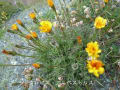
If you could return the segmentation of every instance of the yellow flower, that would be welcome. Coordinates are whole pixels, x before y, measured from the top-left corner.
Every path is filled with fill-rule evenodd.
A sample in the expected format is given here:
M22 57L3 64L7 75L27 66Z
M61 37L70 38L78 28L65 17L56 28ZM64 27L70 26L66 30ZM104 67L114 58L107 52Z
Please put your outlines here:
M35 19L36 18L36 14L33 12L29 14L29 15L31 19Z
M40 64L36 63L33 63L32 66L37 69L41 68L40 67Z
M53 0L46 0L48 1L48 5L52 8L54 5L54 4Z
M99 18L98 16L95 20L94 26L98 29L104 28L107 23L107 20L99 16Z
M104 73L105 71L103 67L105 65L101 62L103 61L97 60L89 60L91 61L87 61L87 64L88 72L93 74L97 77L99 77L99 75Z
M11 28L13 30L18 30L18 26L15 24L13 24Z
M90 42L87 44L87 48L85 49L88 54L88 56L95 58L96 58L100 56L97 54L101 53L101 50L99 48L98 42Z
M40 24L42 26L39 27L41 31L39 32L44 32L48 33L51 32L52 28L52 23L49 21L41 21Z
M108 3L109 0L104 0L105 3Z
M19 19L15 21L20 25L22 25L23 24L21 20L20 21Z

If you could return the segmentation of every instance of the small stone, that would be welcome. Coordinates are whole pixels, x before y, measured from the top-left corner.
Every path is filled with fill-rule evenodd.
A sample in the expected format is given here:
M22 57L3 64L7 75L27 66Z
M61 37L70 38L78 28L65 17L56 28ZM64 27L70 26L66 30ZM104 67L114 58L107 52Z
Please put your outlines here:
M72 11L71 12L72 15L78 13L74 10Z
M62 83L58 84L58 87L61 88L65 87L66 83Z
M84 9L88 7L84 6L83 6Z
M87 15L86 14L86 18L89 18L91 16Z
M61 76L57 78L59 79L58 80L62 81L63 79L63 77Z
M90 8L88 6L84 11L84 13L90 15Z

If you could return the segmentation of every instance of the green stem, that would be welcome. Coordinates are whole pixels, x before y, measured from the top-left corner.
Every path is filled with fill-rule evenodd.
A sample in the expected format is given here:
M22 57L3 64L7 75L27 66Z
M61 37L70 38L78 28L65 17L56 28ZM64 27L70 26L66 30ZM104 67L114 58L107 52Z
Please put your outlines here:
M32 43L28 40L27 39L28 44L32 47L36 49L34 50L39 50L43 52L43 50L40 50L42 49L31 44Z
M97 79L96 81L97 83L103 87L105 86L103 85L102 85Z
M17 48L22 49L33 50L35 51L35 49L30 47L23 47L25 46L21 47L17 47L16 45Z
M0 64L0 66L31 66L33 64L24 64L18 65L6 64Z
M35 56L30 56L19 54L17 54L18 56L27 57L35 58Z

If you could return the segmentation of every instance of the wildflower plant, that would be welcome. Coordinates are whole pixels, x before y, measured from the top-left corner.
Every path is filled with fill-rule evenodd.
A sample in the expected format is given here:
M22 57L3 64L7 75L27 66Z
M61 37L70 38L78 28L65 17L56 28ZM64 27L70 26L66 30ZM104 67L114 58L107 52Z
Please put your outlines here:
M88 87L93 88L93 87L97 82L101 87L103 80L105 80L107 76L111 81L111 83L115 76L117 77L115 78L120 78L117 71L118 67L116 63L120 58L119 56L120 52L118 52L119 46L115 43L118 43L118 40L120 36L119 26L120 18L119 14L116 14L117 10L120 10L120 8L112 8L111 5L117 3L110 0L108 1L111 3L106 3L108 0L104 0L106 4L104 7L100 7L100 3L96 4L93 0L74 0L70 5L71 8L64 7L68 4L64 1L66 0L60 0L61 10L57 10L62 14L60 14L56 11L57 9L55 5L53 0L48 0L48 6L50 6L51 10L54 19L49 19L49 16L47 19L42 17L37 17L37 13L33 12L30 13L29 16L34 23L38 29L39 33L35 32L35 30L31 30L23 24L22 20L17 20L18 26L17 24L13 24L11 28L12 29L7 31L10 33L19 35L22 38L26 39L28 46L24 46L16 45L15 46L20 49L25 49L34 51L33 55L32 56L28 55L23 55L18 53L14 51L11 51L3 50L3 53L8 55L30 57L34 59L34 63L30 64L30 65L34 67L34 68L38 74L34 77L32 78L39 78L41 82L43 82L46 86L46 84L51 87L51 90L58 90L58 88L65 90L80 90L85 88L88 89ZM89 17L85 17L87 13L84 13L84 8L86 8L86 6L90 8L90 12L85 10L85 12L88 12ZM18 25L22 26L25 29L28 34L24 33L23 31L19 29ZM57 26L53 25L53 21L58 21ZM45 34L44 38L39 37L39 34ZM62 76L62 80L58 80L58 76ZM107 32L112 28L113 32L111 33ZM94 82L91 85L90 82ZM74 10L70 9L74 8ZM35 79L31 79L29 80L33 80ZM102 30L97 30L100 29Z

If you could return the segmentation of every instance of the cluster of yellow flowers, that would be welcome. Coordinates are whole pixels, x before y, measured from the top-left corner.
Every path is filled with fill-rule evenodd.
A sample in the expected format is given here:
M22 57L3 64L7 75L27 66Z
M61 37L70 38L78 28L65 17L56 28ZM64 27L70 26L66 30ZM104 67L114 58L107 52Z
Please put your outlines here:
M40 28L39 26L40 32L49 33L51 32L52 28L52 23L49 21L41 21L40 24ZM30 31L30 34L28 34L24 37L27 39L31 40L33 38L37 38L38 36L36 32L34 32ZM33 12L29 14L29 17L34 21L38 20L37 19L36 16L37 15ZM54 9L55 7L54 8L54 4L53 0L48 0L48 5L52 8ZM18 24L13 24L11 28L11 29L15 31L15 30L20 31L17 25ZM21 20L17 19L19 20L16 20L17 23L26 29L25 25L23 24Z
M103 61L98 60L99 54L100 52L101 54L101 49L99 49L99 45L98 42L94 41L96 42L90 42L87 44L87 48L85 49L88 54L89 57L91 57L91 60L87 61L87 65L88 71L89 73L93 73L96 77L99 77L99 75L104 73L105 71L103 66L105 65L101 62ZM94 25L96 29L100 29L104 28L107 23L107 20L101 17L102 16L97 16L99 17L96 17L94 24Z
M48 33L51 32L52 28L52 23L49 21L41 21L40 23L40 27L38 28L42 31L39 32L44 32ZM32 19L36 19L36 14L32 12L32 13L29 14L30 18Z
M100 52L101 54L101 49L99 49L99 45L98 42L94 41L96 42L90 42L87 44L87 48L85 49L88 54L88 56L92 58L92 60L87 61L87 65L88 71L89 73L93 73L96 77L99 77L99 75L104 73L104 71L105 71L103 67L105 65L101 62L103 61L98 60L99 54ZM40 28L39 26L40 32L49 33L51 32L52 28L52 23L49 21L41 21L40 24ZM98 29L104 28L107 23L107 20L101 17L101 16L97 16L99 17L96 17L94 24L95 28ZM26 35L25 38L31 40L33 38L38 38L38 36L36 32L34 32L30 31L30 34ZM33 12L29 14L29 16L32 20L36 20L37 18L36 19L36 14ZM54 9L55 7L54 8L54 4L53 0L48 0L48 4L50 7ZM19 29L17 25L15 24L13 24L11 28L13 30L18 30L19 32ZM22 26L25 27L21 20L16 20L17 23ZM38 68L40 68L40 64L35 63L34 62L33 67ZM78 36L77 39L79 44L81 44L82 40L80 36ZM108 2L108 0L104 0L104 2Z
M49 21L41 21L40 24L40 28L39 26L40 32L49 33L51 32L53 24L52 26L52 23ZM11 30L20 32L21 33L22 33L19 29L17 25L18 24L24 28L27 29L21 20L17 19L19 20L16 20L17 24L13 24L11 27ZM32 40L34 38L35 39L39 38L38 37L37 33L32 31L26 30L29 31L29 34L25 35L24 37L29 40ZM37 15L33 12L29 14L29 16L33 21L33 22L37 20L36 16ZM54 8L54 4L53 0L48 0L48 5L52 8L54 9L55 7ZM41 67L41 64L35 63L33 63L32 66L38 69ZM9 53L5 51L2 53L7 53L5 54ZM36 24L37 24L37 23L36 22ZM23 35L24 35L24 34L23 33Z
M101 53L101 49L99 49L99 45L98 42L94 41L96 42L90 42L87 44L87 48L85 49L88 54L89 57L91 57L91 60L88 60L87 63L88 72L91 73L92 73L97 77L99 77L99 75L104 73L105 71L103 66L105 65L101 62L103 61L98 60L99 56L99 53ZM100 30L100 29L104 28L107 23L107 20L100 16L99 16L97 17L96 18L94 24L94 26L95 28ZM108 2L108 0L104 0L104 2Z
M87 55L93 59L88 61L87 60L87 65L88 71L89 73L93 73L96 77L99 77L99 75L104 73L104 67L103 69L104 64L102 63L103 62L97 59L99 57L99 53L101 53L101 50L99 48L98 42L89 42L87 45L86 52L89 54Z
M104 73L105 71L103 66L105 65L101 62L103 61L98 60L99 56L99 53L101 53L101 49L99 49L99 45L98 42L94 41L96 42L90 42L87 44L87 48L85 49L88 54L89 57L91 57L91 60L87 61L87 65L88 71L89 73L93 73L96 77L99 77L99 75ZM99 16L95 18L94 26L95 28L100 30L100 29L104 28L107 23L107 20L100 16ZM104 0L104 2L108 2L108 0Z
M40 32L50 33L52 29L52 23L49 21L41 21L40 24L40 28L39 26ZM36 32L34 32L30 31L30 34L26 35L25 37L28 39L37 38L38 36ZM18 24L13 24L11 27L12 30L19 30L18 26L16 25ZM36 14L32 12L32 13L29 14L30 18L32 19L36 19ZM17 19L19 20L16 20L17 23L23 27L25 27L21 20Z

